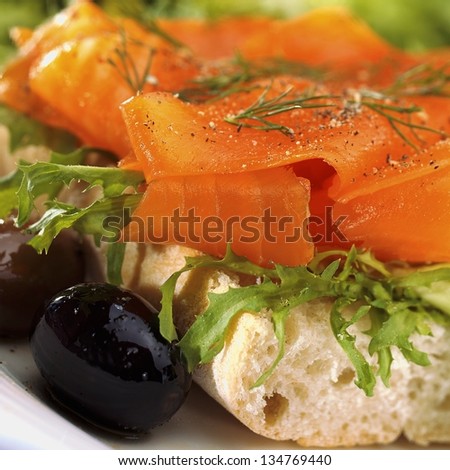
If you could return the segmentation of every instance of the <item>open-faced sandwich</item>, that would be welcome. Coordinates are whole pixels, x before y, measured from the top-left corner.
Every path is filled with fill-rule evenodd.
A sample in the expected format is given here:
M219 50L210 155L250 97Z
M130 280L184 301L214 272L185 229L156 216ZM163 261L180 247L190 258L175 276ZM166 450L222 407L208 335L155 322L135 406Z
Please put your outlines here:
M203 388L253 431L277 440L293 440L304 446L345 446L392 442L402 434L415 443L450 442L450 263L450 67L449 49L413 55L392 47L350 14L338 9L317 10L294 19L157 20L145 21L110 17L91 2L78 1L36 29L16 28L11 35L19 48L0 78L0 102L41 122L68 131L80 141L80 149L66 156L51 152L45 162L32 155L28 162L22 161L0 180L0 217L14 216L15 224L31 234L29 243L39 252L51 251L52 240L69 228L97 243L88 250L91 267L100 264L109 282L130 289L158 307L160 335L179 348L189 371Z

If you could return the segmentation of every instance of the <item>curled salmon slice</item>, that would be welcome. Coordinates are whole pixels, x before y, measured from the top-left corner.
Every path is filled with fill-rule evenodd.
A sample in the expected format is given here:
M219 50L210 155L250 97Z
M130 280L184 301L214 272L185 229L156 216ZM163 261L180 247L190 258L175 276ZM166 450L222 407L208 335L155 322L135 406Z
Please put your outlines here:
M297 177L292 170L283 167L266 170L249 172L232 175L214 174L169 177L152 181L148 186L141 203L133 213L131 223L124 229L123 240L150 243L173 243L182 244L216 256L224 256L228 242L235 253L243 256L260 265L269 265L274 262L289 266L306 264L313 256L314 247L307 232L309 193L309 181Z

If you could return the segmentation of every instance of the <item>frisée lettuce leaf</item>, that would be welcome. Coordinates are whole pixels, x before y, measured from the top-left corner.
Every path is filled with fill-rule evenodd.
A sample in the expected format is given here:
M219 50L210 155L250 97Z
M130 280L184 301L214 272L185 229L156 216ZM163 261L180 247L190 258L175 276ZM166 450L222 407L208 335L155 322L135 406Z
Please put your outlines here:
M210 293L208 306L178 342L192 371L198 365L210 362L222 349L233 319L244 312L258 314L262 311L270 310L275 335L278 341L278 354L270 367L256 382L254 386L261 385L272 373L284 356L286 321L290 314L301 314L292 310L296 307L315 299L334 299L330 313L330 324L335 338L347 355L354 368L356 375L355 384L369 396L373 395L377 375L388 387L393 358L392 349L396 348L409 361L422 366L430 364L427 354L414 347L412 338L416 335L431 335L433 323L450 325L450 312L429 299L436 286L442 292L442 282L450 289L450 265L442 265L430 270L414 270L409 274L396 275L368 251L360 251L354 247L347 251L336 250L318 254L308 266L288 267L277 265L271 269L258 268L244 258L236 256L230 249L222 260L206 256L187 259L186 266L171 276L161 288L163 296L160 317L162 334L171 340L177 339L172 320L172 309L174 292L177 280L183 272L205 267L261 277L260 282L251 285L230 289L223 294ZM371 337L367 352L359 349L351 327L367 317L372 326L363 333ZM376 366L371 365L370 356L376 356Z
M31 164L27 162L21 162L16 171L5 177L0 179L0 218L5 218L11 214L15 215L16 225L35 235L29 242L39 253L47 252L53 241L62 230L71 228L83 235L93 236L98 246L103 236L111 236L111 232L106 223L113 216L116 221L114 235L115 243L107 243L108 275L109 281L116 284L121 284L121 271L124 249L119 242L120 228L127 224L127 217L134 210L141 199L142 195L138 190L144 179L143 173L118 168L83 165L86 156L98 150L87 148L82 148L77 151L67 155L52 153L50 162L38 162ZM63 189L76 182L79 186L73 194L78 194L73 203L65 200ZM46 199L44 212L36 210L37 199ZM89 197L85 194L96 187L101 190Z

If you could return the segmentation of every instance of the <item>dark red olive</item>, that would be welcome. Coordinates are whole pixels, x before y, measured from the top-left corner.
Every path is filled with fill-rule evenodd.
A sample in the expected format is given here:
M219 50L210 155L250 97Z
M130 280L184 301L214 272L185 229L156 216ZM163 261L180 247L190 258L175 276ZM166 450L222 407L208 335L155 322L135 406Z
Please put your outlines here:
M133 435L144 432L167 421L179 408L185 399L191 383L191 376L187 371L181 352L175 344L167 342L160 334L157 312L148 302L128 291L109 284L88 283L75 286L61 292L48 303L31 337L31 348L36 364L47 381L51 394L62 404L92 423L111 431Z
M82 252L78 238L69 232L63 232L54 240L48 254L39 255L27 242L31 239L31 235L23 233L13 226L12 220L0 223L0 335L16 336L29 334L33 319L37 309L56 293L63 289L83 281L85 272Z

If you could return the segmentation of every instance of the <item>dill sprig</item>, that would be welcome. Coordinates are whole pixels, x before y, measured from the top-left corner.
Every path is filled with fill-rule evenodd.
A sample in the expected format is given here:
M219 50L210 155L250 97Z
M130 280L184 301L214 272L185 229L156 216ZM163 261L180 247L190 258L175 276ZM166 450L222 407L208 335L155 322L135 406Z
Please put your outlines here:
M153 59L154 49L141 41L127 37L126 32L121 28L120 33L121 42L119 46L114 49L114 58L108 58L107 62L116 69L117 72L128 85L133 92L133 93L138 94L142 93L146 84L150 82L150 71ZM130 53L128 45L133 44L141 47L147 49L147 56L144 68L142 72L140 72L136 62Z
M450 65L450 62L439 67L435 68L428 64L421 64L411 68L399 75L392 85L386 88L383 92L385 95L398 97L411 96L435 96L450 97L450 92L449 88L450 80L450 75L447 71Z
M446 132L413 122L412 117L423 111L421 107L411 104L404 105L396 104L400 98L416 96L433 96L450 97L447 88L450 76L447 72L448 64L435 68L428 64L421 64L404 72L397 77L393 84L379 91L361 88L355 92L352 99L346 91L340 95L313 95L309 92L297 98L290 96L294 88L290 87L275 97L268 98L270 86L265 87L256 101L238 114L225 116L225 121L236 126L240 129L244 127L262 130L275 130L292 137L294 133L291 127L274 122L270 117L297 109L338 106L343 103L344 109L358 112L364 107L384 117L392 128L406 144L418 151L423 140L417 131L422 131L436 134L447 138ZM179 91L178 96L183 100L193 102L209 102L222 99L232 94L252 91L260 87L256 81L283 75L324 80L324 71L310 67L302 63L280 59L270 59L260 62L247 60L238 54L231 63L221 68L221 72L198 77L193 82L193 86ZM327 100L318 104L313 100ZM407 130L411 131L411 136L407 135Z
M419 149L415 143L402 131L408 129L409 129L416 140L420 143L424 143L424 140L418 135L417 130L420 130L437 134L441 136L447 135L443 131L422 125L413 123L410 119L414 113L418 113L422 111L421 107L413 105L403 107L381 102L362 100L361 105L366 107L377 113L387 119L388 122L393 129L402 139L406 143L418 152Z
M413 115L423 111L422 107L412 104L402 105L396 104L401 96L400 93L391 97L386 90L380 92L362 88L355 92L352 99L346 98L346 106L350 106L355 109L365 107L375 112L386 119L395 132L399 135L406 144L410 146L417 152L420 148L406 135L404 131L409 130L418 144L423 144L425 140L420 137L417 131L421 130L429 133L433 133L443 137L448 137L444 131L420 124L414 123L412 120ZM405 96L412 96L412 90L406 83L402 81L402 86ZM400 81L397 79L398 91L400 91Z
M267 97L272 86L268 85L254 103L244 110L234 115L229 115L224 118L226 122L238 126L238 131L244 127L267 131L272 130L276 130L290 137L294 136L294 130L290 127L271 121L270 118L277 115L299 109L316 108L330 107L335 105L331 103L318 103L315 101L332 98L332 95L316 95L312 94L311 90L307 90L298 97L291 97L287 98L292 92L294 88L292 85L278 95L272 98Z
M274 97L267 97L272 85L266 86L255 102L245 109L237 114L225 116L223 120L238 127L238 131L243 127L267 131L276 130L292 138L295 131L290 127L270 120L273 116L299 109L318 108L325 108L343 106L343 115L349 112L358 113L363 107L367 108L385 118L393 129L407 145L418 151L418 146L406 135L405 130L409 129L414 139L420 144L424 142L417 132L419 130L436 134L445 137L449 136L443 131L412 122L413 115L422 111L421 107L414 105L398 105L382 93L366 89L354 90L350 95L348 91L341 95L323 94L315 95L309 89L297 97L291 97L294 87L290 86L284 91Z
M192 81L192 86L179 91L178 96L185 101L194 102L200 102L211 101L223 98L234 93L251 90L255 88L253 81L283 75L314 79L323 79L325 72L318 68L314 68L300 62L292 61L280 58L269 58L262 61L256 61L248 60L238 54L230 61L220 66L220 73L213 73L198 77Z

